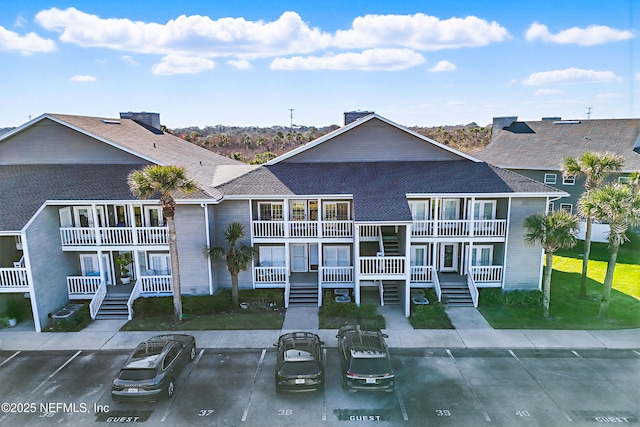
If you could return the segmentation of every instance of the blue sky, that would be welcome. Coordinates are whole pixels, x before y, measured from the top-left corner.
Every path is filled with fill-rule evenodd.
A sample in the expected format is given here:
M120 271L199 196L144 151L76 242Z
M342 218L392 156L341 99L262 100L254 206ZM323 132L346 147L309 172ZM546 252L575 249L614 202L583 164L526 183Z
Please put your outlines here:
M640 117L640 0L434 1L259 1L71 1L0 0L0 88L0 127L17 126L44 113L56 113L116 117L120 111L158 111L162 124L172 127L216 125L265 126L290 124L290 108L294 124L319 126L342 123L343 111L370 110L402 125L431 126L474 122L486 126L494 116L515 116L528 121L556 115L565 119L586 119L589 106L592 118Z

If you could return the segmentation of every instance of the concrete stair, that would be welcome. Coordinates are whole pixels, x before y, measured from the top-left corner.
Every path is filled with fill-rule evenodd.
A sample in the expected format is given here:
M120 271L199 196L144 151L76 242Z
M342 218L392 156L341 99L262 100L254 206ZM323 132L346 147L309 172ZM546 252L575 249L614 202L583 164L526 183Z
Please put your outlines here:
M398 283L391 281L383 281L383 300L385 305L400 305L400 300L398 290Z
M398 237L394 234L383 234L382 238L383 242L384 252L385 256L397 256L401 255L399 248Z
M318 307L318 289L317 284L297 284L295 285L291 285L290 289L288 306L311 306Z
M113 319L128 319L128 310L127 303L130 295L125 294L118 294L108 293L101 305L96 316L96 320Z
M442 293L441 297L441 301L448 306L457 307L473 307L473 301L466 282L458 281L451 281L449 282L445 281L440 283Z

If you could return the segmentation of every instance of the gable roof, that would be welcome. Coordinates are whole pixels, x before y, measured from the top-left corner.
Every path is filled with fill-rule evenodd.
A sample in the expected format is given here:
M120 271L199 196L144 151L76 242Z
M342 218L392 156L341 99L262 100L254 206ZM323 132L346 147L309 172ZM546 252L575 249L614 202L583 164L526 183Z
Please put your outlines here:
M623 172L640 171L640 157L633 152L635 146L640 148L640 119L595 119L591 120L567 120L515 121L508 126L494 130L493 138L488 147L474 154L477 158L504 168L520 169L561 170L561 163L564 157L579 158L585 151L608 152L622 156L624 163Z
M8 133L0 135L0 143L5 140L43 120L50 120L129 153L134 155L145 161L161 165L175 165L184 167L189 177L196 181L201 189L214 197L220 196L212 187L215 168L220 165L242 165L242 163L212 152L157 129L152 128L134 120L126 118L108 118L46 113Z
M562 196L566 193L521 175L480 162L470 162L466 160L452 161L374 162L306 163L281 163L273 165L265 165L217 187L224 194L224 198L263 198L301 195L308 196L351 196L354 201L354 217L356 221L412 221L407 195L424 195L471 194L487 196L499 196L515 195L526 197Z
M355 128L362 126L371 121L378 120L393 128L397 129L422 141L426 144L432 145L452 154L456 157L461 159L465 159L473 161L478 161L477 159L467 154L451 148L447 146L393 122L377 114L373 113L356 120L323 136L295 149L281 155L273 159L265 164L272 165L280 163L313 149L318 146L341 136Z

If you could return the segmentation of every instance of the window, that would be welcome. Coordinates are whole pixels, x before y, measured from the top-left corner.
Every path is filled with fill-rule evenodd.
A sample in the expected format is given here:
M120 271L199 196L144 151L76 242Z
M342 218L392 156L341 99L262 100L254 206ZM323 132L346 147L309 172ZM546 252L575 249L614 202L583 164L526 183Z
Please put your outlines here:
M302 221L306 220L306 201L291 201L291 220L296 221Z
M411 248L410 266L421 266L430 265L430 257L431 253L428 250L428 246L422 246L412 245Z
M154 275L162 275L167 276L171 274L171 267L170 256L169 254L155 253L151 253L148 255L149 259L149 269L148 273L152 273Z
M324 246L324 266L332 267L341 266L351 266L350 253L350 248L347 246Z
M259 203L259 220L274 221L283 221L283 203Z
M548 204L547 213L550 213L554 211L555 209L555 202L549 202Z
M327 202L324 204L325 214L325 220L336 221L349 220L349 202Z
M560 209L562 209L572 214L573 206L572 204L562 203L560 205Z
M476 220L487 219L495 219L496 205L495 200L476 200L474 204L474 218L472 218Z
M412 219L415 221L427 220L428 218L429 206L429 202L421 201L420 202L416 201L417 202L410 202L410 206L412 215Z
M547 173L544 176L544 183L547 184L556 184L557 180L557 174Z
M285 250L284 246L261 246L259 248L260 266L265 267L280 267L285 266Z
M446 220L455 220L459 219L459 199L442 199L442 214L441 219Z
M620 176L622 177L618 177L618 183L622 184L626 184L630 183L631 180L629 176Z
M471 261L471 266L488 266L492 265L493 253L493 246L489 245L484 246L475 246L472 248Z
M569 176L563 177L563 185L575 185L575 176L571 175Z

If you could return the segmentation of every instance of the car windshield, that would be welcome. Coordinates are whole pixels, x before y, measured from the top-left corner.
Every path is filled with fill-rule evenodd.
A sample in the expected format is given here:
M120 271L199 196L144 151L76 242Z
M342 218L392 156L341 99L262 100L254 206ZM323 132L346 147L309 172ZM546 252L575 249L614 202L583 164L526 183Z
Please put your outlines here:
M381 375L393 372L386 357L377 357L373 358L369 357L365 358L360 358L354 357L351 362L349 372L362 375Z
M119 372L118 378L122 380L132 380L136 381L153 379L156 375L156 371L153 369L124 369Z
M309 360L305 361L286 361L282 366L280 370L280 374L285 376L296 375L306 375L315 374L320 372L317 362L313 360Z

